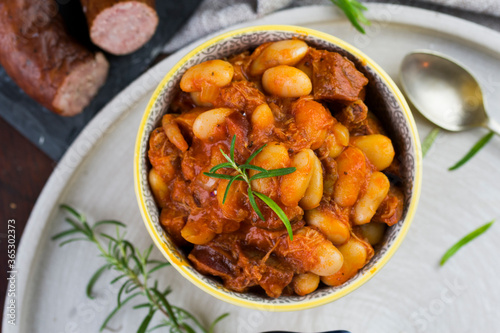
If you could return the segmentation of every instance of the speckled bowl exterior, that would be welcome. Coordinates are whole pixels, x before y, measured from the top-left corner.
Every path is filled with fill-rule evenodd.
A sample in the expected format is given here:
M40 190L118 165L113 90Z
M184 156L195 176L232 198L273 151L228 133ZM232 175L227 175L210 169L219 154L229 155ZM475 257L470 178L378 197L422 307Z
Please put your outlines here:
M198 46L178 62L166 75L155 91L146 109L138 132L135 150L134 166L135 190L139 205L146 227L155 243L164 255L183 276L198 287L219 299L237 305L257 309L273 311L290 311L306 309L331 302L353 291L366 282L385 265L400 245L408 230L416 209L420 193L422 169L422 158L417 130L410 110L403 96L391 78L377 65L370 59L352 46L328 34L305 28L293 26L255 26L234 31L220 35ZM389 135L392 139L399 157L405 197L405 206L402 218L398 223L388 228L382 246L378 247L371 261L351 279L339 287L321 287L311 294L304 296L282 296L275 299L252 293L239 293L228 290L215 278L201 274L192 267L186 257L163 230L159 221L159 212L148 183L148 173L150 166L147 155L149 138L152 131L160 125L161 118L167 111L184 72L189 68L204 61L227 57L255 47L266 42L283 40L293 38L301 39L315 48L338 52L354 62L357 68L369 79L366 102L369 108L382 122Z

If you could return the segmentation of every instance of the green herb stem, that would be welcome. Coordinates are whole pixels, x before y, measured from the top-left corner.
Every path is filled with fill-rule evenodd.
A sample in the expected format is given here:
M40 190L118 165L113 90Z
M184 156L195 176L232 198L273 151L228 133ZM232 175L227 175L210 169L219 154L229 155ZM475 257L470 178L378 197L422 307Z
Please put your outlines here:
M354 0L331 0L331 2L342 10L348 19L355 28L361 33L365 34L365 31L361 24L367 25L371 24L369 20L364 16L363 11L366 11L367 9L363 4L358 1Z
M432 129L430 133L427 135L422 143L422 157L425 157L433 144L438 136L439 132L440 134L440 129L436 127L437 128Z
M466 163L475 155L491 140L494 135L494 131L490 131L490 132L482 137L469 151L465 156L454 165L447 170L451 171L456 170L462 166Z
M163 314L164 320L161 325L151 328L149 332L160 327L170 327L170 332L195 332L185 319L195 323L204 333L208 333L221 318L217 318L211 325L209 330L203 328L195 317L185 310L170 305L166 297L172 290L168 287L163 290L158 290L158 280L153 281L152 286L149 282L151 273L170 265L166 262L148 259L153 249L153 244L142 253L124 238L125 233L119 233L119 228L127 227L123 223L112 220L98 221L91 226L86 222L86 217L67 205L60 206L76 218L66 218L65 220L72 228L55 235L51 239L56 240L79 234L84 236L77 238L73 237L58 244L62 246L77 241L83 240L92 242L98 249L101 257L107 262L93 274L88 283L86 289L87 296L92 299L93 286L106 270L112 269L119 272L119 276L114 279L109 283L113 284L121 280L123 283L119 289L117 297L117 306L112 310L103 323L99 331L106 329L108 323L123 306L131 300L140 295L144 296L149 302L137 305L133 309L146 308L150 309L136 332L147 332L152 319L157 311ZM101 233L97 233L97 228L104 225L112 225L116 227L116 237ZM108 244L103 244L103 240Z
M210 169L208 173L206 172L203 174L209 177L229 180L224 194L222 203L225 204L230 187L234 181L245 181L248 186L248 196L250 204L260 219L265 220L265 219L255 200L255 196L261 199L266 205L270 207L283 222L289 234L290 239L293 240L293 235L291 225L289 219L279 205L270 198L261 193L253 191L251 185L251 181L258 179L276 177L286 175L296 171L295 167L267 170L249 163L267 146L264 145L255 151L246 161L244 165L238 165L235 160L234 154L236 138L235 134L231 140L230 151L230 155L226 154L221 148L220 150L227 162L217 165ZM226 168L235 170L238 174L234 175L220 174L215 171ZM260 171L250 178L247 173L247 169L258 171Z
M440 264L440 266L443 266L448 260L451 257L459 250L464 246L487 231L492 225L495 221L496 220L492 220L492 221L478 228L465 236L450 248L446 252L441 259Z

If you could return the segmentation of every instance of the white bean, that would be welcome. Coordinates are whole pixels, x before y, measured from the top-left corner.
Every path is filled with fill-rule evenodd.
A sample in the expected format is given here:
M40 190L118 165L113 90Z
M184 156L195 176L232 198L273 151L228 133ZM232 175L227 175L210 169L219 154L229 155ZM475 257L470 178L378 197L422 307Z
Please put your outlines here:
M318 275L309 272L309 273L298 274L294 276L291 284L294 291L297 295L303 296L308 294L316 290L319 285L320 279Z
M310 181L303 198L299 201L299 205L305 210L309 210L318 207L321 201L323 194L323 171L321 163L315 153L313 158L314 162Z
M280 187L280 191L281 193L280 198L283 204L287 206L297 206L300 200L304 197L312 176L312 172L315 162L315 158L317 158L312 150L308 149L303 149L291 158L291 167L295 167L296 171L290 174L282 176Z
M209 242L214 238L216 234L212 230L208 228L207 224L202 221L198 221L188 220L184 227L182 228L181 233L182 237L186 240L191 243L200 245L205 244Z
M392 162L395 154L393 145L391 140L387 137L383 135L379 134L372 134L374 135L358 136L351 138L351 144L362 150L370 162L380 171L386 169Z
M165 207L165 203L169 200L169 194L170 192L168 186L164 180L159 175L154 168L149 171L149 183L152 191L157 203L161 207Z
M356 274L367 262L373 254L373 248L367 243L353 236L344 244L338 247L338 249L342 255L344 260L341 269L336 272L335 274L321 277L321 281L326 284L332 286L337 286L342 284Z
M291 97L299 97L308 95L312 89L312 83L308 76L303 72L296 68L284 65L270 68L265 71L262 77L262 83L264 88L269 94L284 98Z
M299 62L307 53L308 49L308 45L304 41L298 40L285 40L272 43L262 51L252 63L250 69L250 75L254 76L261 75L266 69L280 65L288 65L293 66Z
M342 152L337 159L338 178L334 187L334 198L335 202L344 207L353 206L356 201L366 176L366 161L365 156L362 151L354 147L350 146Z
M190 95L193 101L197 106L206 107L211 107L214 105L210 102L204 101L201 99L201 92L197 91L193 91L195 92L191 92Z
M274 117L269 105L265 103L258 106L253 112L251 118L251 123L253 128L262 131L268 131L273 128L274 124Z
M339 245L345 243L350 237L350 230L348 221L344 221L341 217L336 215L329 207L322 207L311 210L305 211L304 218L308 225L313 226L319 229L326 237L329 240L335 245Z
M315 245L310 245L307 249L311 251L311 255L317 260L316 264L309 271L320 276L328 276L334 274L339 271L343 264L343 257L340 251L318 231L309 227L304 227L297 231L294 236L309 238L309 243Z
M332 131L333 133L328 136L326 140L326 147L328 151L328 156L332 158L336 158L341 154L343 150L349 143L349 132L347 128L339 122L332 126Z
M232 80L234 73L234 68L230 63L222 60L209 60L211 61L206 61L190 68L186 71L181 79L180 87L183 91L188 92L201 91L205 85L210 85L218 87L222 87L228 85Z
M227 108L217 108L215 109L209 110L202 113L196 118L193 124L193 132L195 136L201 140L206 141L211 141L215 139L215 135L220 131L220 127L225 121L227 116L229 116L234 110Z
M370 178L365 192L357 201L353 210L353 220L356 225L366 224L372 219L381 203L388 194L390 183L387 177L382 173L377 171L372 174Z
M182 151L186 151L189 147L182 134L177 123L176 122L176 118L171 114L165 114L162 119L162 126L170 142L174 144L176 147Z
M375 245L379 243L382 241L386 228L386 224L382 223L370 222L359 227L361 232L362 236L366 238L371 245Z

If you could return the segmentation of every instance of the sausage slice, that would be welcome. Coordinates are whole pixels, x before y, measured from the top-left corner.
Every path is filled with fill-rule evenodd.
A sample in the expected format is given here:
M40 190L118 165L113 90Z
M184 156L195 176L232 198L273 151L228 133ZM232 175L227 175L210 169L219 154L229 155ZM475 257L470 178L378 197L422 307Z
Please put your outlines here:
M155 8L155 4L154 0L81 0L82 6L86 16L89 28L91 40L97 45L103 49L115 55L122 55L130 53L138 49L142 46L153 36L159 21Z

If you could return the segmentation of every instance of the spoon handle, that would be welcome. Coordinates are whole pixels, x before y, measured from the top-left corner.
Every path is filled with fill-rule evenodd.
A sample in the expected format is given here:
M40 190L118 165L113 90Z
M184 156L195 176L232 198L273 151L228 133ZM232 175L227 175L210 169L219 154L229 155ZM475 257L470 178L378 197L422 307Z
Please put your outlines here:
M493 119L489 119L488 123L485 124L485 127L489 129L497 135L500 136L500 124L494 120Z

